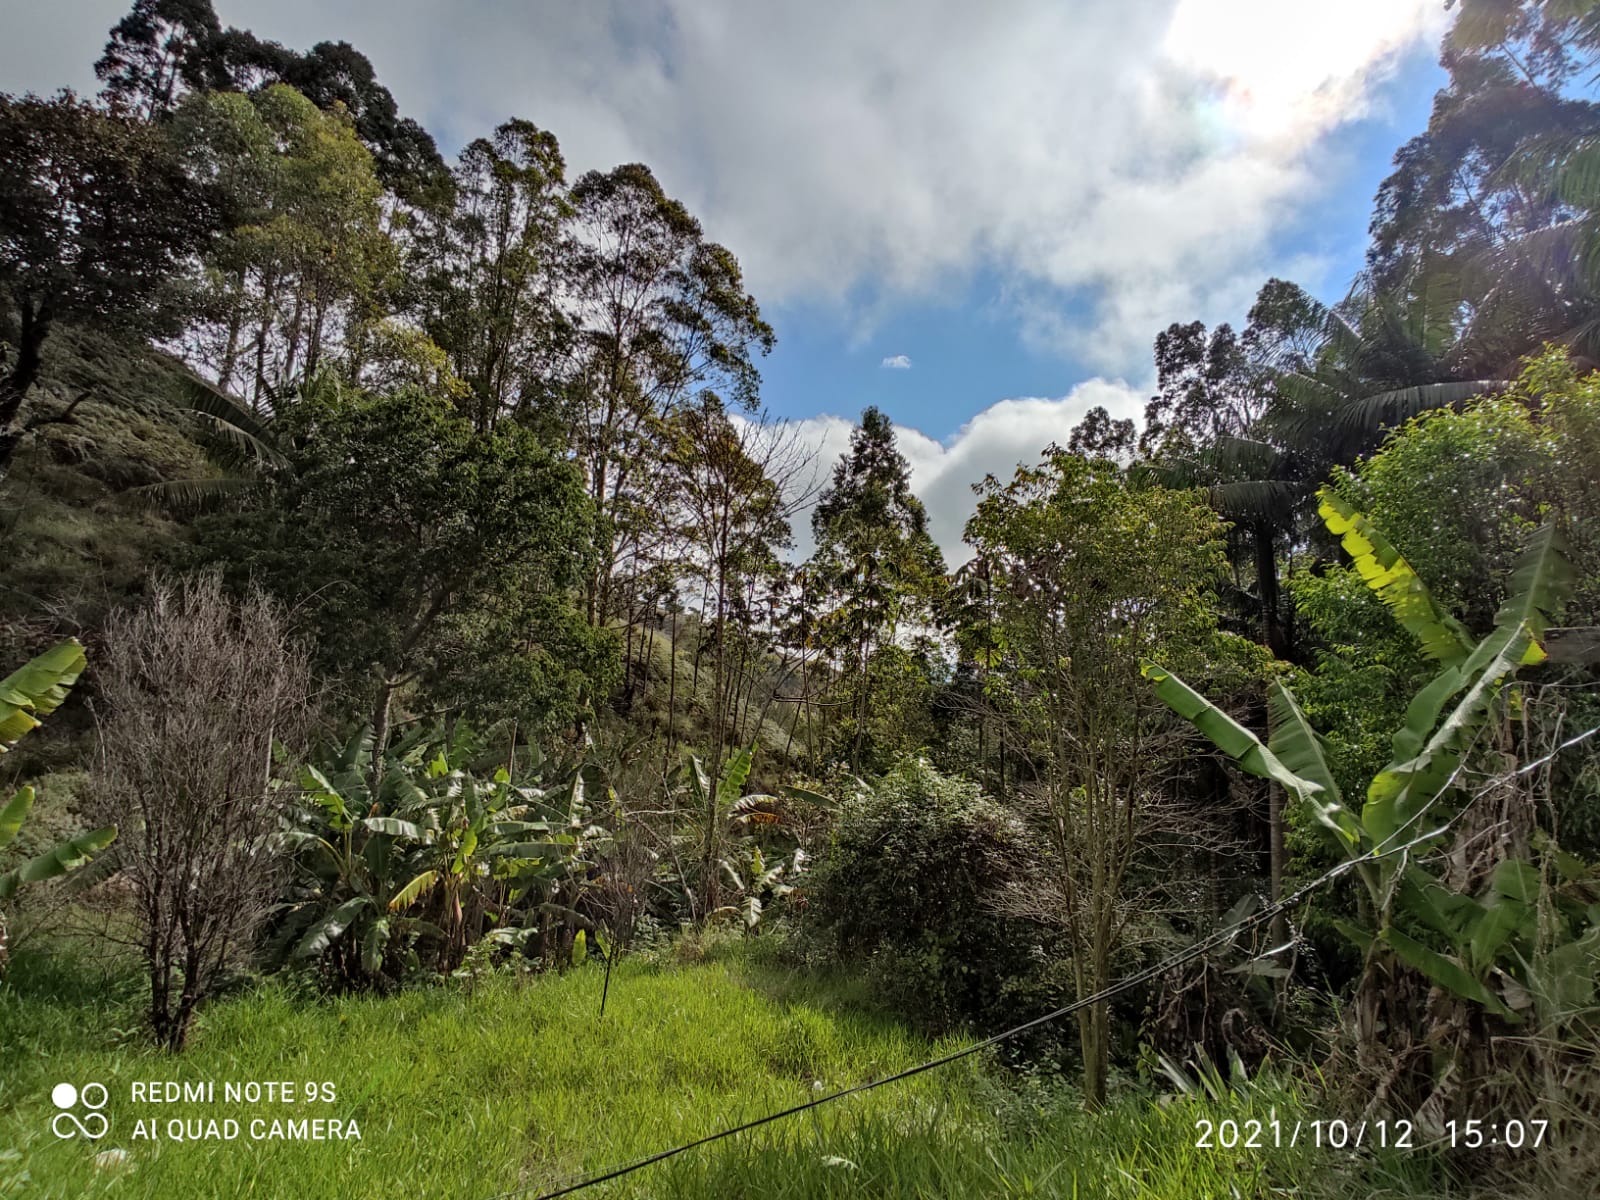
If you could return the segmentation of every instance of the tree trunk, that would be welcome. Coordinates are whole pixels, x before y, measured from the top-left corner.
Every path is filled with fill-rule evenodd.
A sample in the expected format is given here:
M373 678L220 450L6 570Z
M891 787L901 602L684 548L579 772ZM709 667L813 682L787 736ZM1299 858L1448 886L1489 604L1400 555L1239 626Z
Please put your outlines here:
M1282 787L1276 783L1268 782L1269 849L1270 853L1269 898L1276 905L1283 897L1283 881L1286 862L1285 832L1283 824L1284 794ZM1270 934L1274 946L1281 945L1286 939L1287 932L1285 915L1281 912L1272 918L1270 925Z
M1292 651L1282 618L1281 596L1277 570L1274 529L1267 522L1259 522L1254 526L1253 537L1258 591L1261 610L1263 641L1276 658L1289 659Z
M1109 1072L1109 1019L1108 1002L1100 1001L1078 1011L1077 1015L1083 1064L1083 1089L1085 1106L1091 1111L1097 1111L1105 1105L1107 1080Z
M383 775L383 757L389 735L391 703L396 684L386 678L380 685L372 717L373 738L369 778L370 796L375 800L380 789Z
M21 417L21 409L28 392L37 381L42 365L42 347L51 330L52 316L48 302L42 301L35 305L24 298L21 304L19 343L16 361L10 375L0 386L0 480L4 480L25 432Z

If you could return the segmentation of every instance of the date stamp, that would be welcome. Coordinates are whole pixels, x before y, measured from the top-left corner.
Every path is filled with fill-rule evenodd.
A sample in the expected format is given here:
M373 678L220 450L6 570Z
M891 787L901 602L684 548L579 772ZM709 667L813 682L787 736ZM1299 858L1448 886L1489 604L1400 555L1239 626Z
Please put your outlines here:
M1413 1121L1406 1119L1278 1118L1274 1113L1265 1119L1202 1118L1195 1120L1195 1148L1220 1150L1279 1149L1301 1146L1337 1150L1383 1149L1408 1150L1446 1146L1452 1149L1500 1148L1514 1151L1540 1149L1546 1141L1550 1121L1536 1118L1491 1121L1475 1119L1447 1121L1441 1138L1424 1138Z

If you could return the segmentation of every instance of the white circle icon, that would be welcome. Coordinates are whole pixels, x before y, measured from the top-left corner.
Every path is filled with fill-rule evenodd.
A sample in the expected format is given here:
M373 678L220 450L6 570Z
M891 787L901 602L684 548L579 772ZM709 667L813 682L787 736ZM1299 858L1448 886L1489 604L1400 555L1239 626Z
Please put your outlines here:
M66 1139L81 1136L89 1140L95 1140L105 1135L109 1127L109 1119L98 1110L105 1106L109 1098L109 1091L102 1083L94 1082L84 1085L81 1090L72 1084L64 1082L54 1086L51 1092L52 1103L60 1110L51 1121L51 1128L56 1137ZM81 1117L73 1110L81 1099L87 1112Z

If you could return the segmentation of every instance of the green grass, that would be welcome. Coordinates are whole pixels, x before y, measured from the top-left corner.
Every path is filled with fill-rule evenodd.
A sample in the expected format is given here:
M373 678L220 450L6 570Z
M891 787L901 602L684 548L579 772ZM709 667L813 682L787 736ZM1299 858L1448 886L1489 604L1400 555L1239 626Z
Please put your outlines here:
M574 1176L617 1164L829 1090L902 1069L941 1049L851 1002L848 990L795 979L735 955L691 965L631 961L615 973L605 1019L596 1018L602 974L594 965L560 977L484 979L471 994L453 985L381 998L310 999L273 984L235 995L206 1009L190 1050L176 1060L150 1049L140 1032L137 978L71 960L57 947L53 957L22 955L0 993L0 1195L26 1197L487 1197L525 1187L529 1196ZM1194 1120L1214 1107L1188 1098L1164 1105L1130 1092L1100 1116L1088 1117L1056 1086L1005 1084L974 1058L686 1155L585 1195L644 1197L1244 1197L1382 1195L1382 1171L1407 1169L1403 1161L1352 1168L1349 1158L1328 1152L1194 1149ZM231 1116L240 1119L326 1115L360 1122L360 1142L167 1141L168 1120ZM94 1080L110 1088L111 1135L94 1144L51 1135L53 1084ZM338 1099L328 1105L228 1105L220 1097L225 1080L331 1081ZM134 1105L129 1088L135 1080L217 1081L218 1104ZM1286 1089L1258 1085L1227 1114L1288 1115L1299 1106ZM133 1121L155 1117L164 1131L159 1141L133 1140ZM95 1167L95 1154L113 1146L129 1152L121 1167Z

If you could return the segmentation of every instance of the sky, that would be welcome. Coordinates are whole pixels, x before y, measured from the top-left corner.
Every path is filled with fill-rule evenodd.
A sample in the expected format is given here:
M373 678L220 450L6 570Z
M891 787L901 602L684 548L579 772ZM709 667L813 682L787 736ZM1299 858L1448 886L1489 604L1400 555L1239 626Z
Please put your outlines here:
M891 415L938 540L955 562L974 482L1034 460L1097 403L1116 416L1137 416L1154 385L1151 342L1171 321L1242 322L1256 291L1272 275L1295 280L1326 301L1342 295L1361 264L1373 196L1398 146L1425 127L1449 13L1437 0L696 0L214 0L221 20L295 47L346 39L367 54L405 112L427 125L447 155L515 115L556 133L572 174L641 160L738 258L779 343L763 364L763 402L829 459L847 446L851 424L870 403ZM96 90L91 63L131 0L0 0L0 91Z

